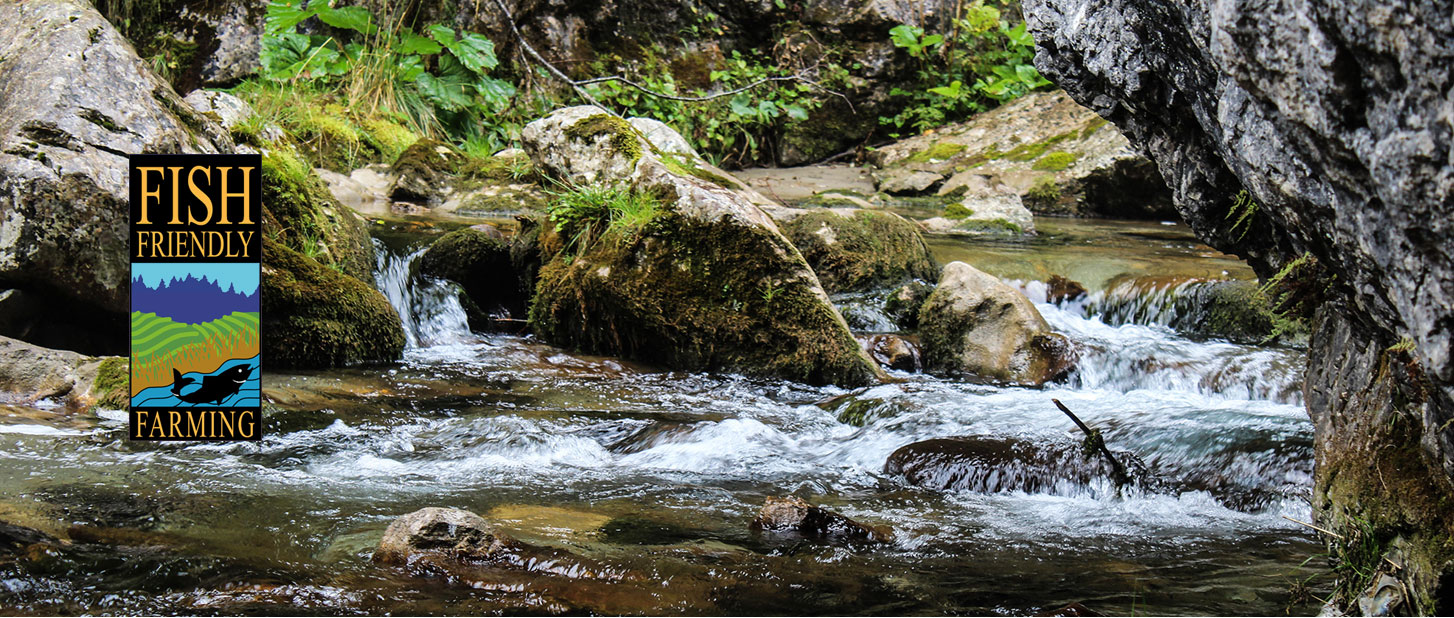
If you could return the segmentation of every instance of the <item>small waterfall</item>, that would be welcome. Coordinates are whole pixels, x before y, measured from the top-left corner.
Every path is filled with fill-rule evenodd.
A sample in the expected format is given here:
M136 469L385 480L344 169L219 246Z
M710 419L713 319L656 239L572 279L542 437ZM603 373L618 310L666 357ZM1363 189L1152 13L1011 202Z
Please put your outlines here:
M1305 354L1298 350L1216 341L1192 341L1175 332L1204 319L1205 300L1198 297L1217 281L1194 279L1136 279L1114 283L1110 289L1053 304L1047 301L1047 286L1041 281L1007 281L1033 301L1054 330L1070 337L1079 346L1080 360L1070 382L1078 388L1119 391L1154 390L1189 392L1223 399L1260 400L1301 405Z
M376 253L375 280L378 287L401 318L408 348L415 348L469 341L471 337L467 315L460 302L457 287L449 282L430 278L415 278L410 275L412 263L426 251L427 247L396 253L374 238Z

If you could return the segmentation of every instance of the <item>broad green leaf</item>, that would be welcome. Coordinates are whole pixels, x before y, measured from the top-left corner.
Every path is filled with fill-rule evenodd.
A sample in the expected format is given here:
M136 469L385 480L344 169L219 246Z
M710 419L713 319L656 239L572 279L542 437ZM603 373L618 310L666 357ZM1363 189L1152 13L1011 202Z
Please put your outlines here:
M891 40L896 47L907 48L919 46L919 38L923 31L922 29L906 24L901 24L890 29Z
M319 20L330 26L351 30L364 34L371 34L375 28L372 23L372 15L368 9L358 6L349 6L334 8L328 6L325 2L314 0L310 5L317 5L316 12Z
M441 109L452 111L457 111L470 105L471 100L465 90L466 84L461 81L444 77L436 77L426 73L421 73L416 80L424 97Z
M1020 81L1028 85L1035 85L1042 79L1040 75L1033 65L1022 64L1015 67L1016 75Z
M466 33L453 45L445 44L448 49L468 68L475 73L482 74L496 67L498 62L494 52L494 43L487 37L473 33Z
M944 36L937 34L925 36L920 43L920 47L926 48L933 47L942 43Z
M478 79L474 85L475 91L490 109L499 109L508 104L510 98L516 95L516 89L510 82L486 76Z
M750 104L748 96L744 93L739 93L732 98L729 105L732 112L738 116L749 117L754 115L755 110Z
M1034 42L1032 37L1026 30L1026 24L1022 22L1013 28L1006 31L1005 33L1012 43L1018 46L1027 47L1033 46Z
M758 116L764 120L777 117L779 114L778 106L772 101L768 100L763 100L758 103L756 110Z
M952 98L957 98L961 96L962 84L961 80L954 80L950 86L946 87L940 87L930 88L928 91L943 97Z
M316 14L316 10L300 9L295 2L274 0L268 4L265 15L265 34L274 35L285 33L291 33L298 24Z
M808 117L808 113L803 107L796 105L786 105L782 107L790 119L800 121L805 121Z
M427 37L410 32L406 32L401 39L399 46L396 49L396 53L404 55L416 54L421 55L431 55L441 53L442 47L436 42Z
M447 48L455 43L455 33L453 29L444 25L434 25L429 30L430 36Z

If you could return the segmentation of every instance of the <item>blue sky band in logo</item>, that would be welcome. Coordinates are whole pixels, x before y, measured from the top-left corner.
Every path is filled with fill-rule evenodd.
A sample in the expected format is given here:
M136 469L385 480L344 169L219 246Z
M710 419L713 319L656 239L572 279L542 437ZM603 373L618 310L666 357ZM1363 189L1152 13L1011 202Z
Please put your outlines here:
M260 157L256 155L133 155L130 160L131 225L130 232L131 288L130 345L130 439L159 441L192 440L236 441L261 439L260 273L261 217Z

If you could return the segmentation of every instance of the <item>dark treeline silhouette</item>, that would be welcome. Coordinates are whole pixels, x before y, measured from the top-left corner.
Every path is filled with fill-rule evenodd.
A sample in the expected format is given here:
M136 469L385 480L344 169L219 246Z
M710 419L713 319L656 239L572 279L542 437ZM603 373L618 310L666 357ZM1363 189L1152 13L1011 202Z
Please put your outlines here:
M179 322L196 323L211 321L236 311L251 312L259 311L259 299L257 290L250 294L239 293L230 283L224 291L218 282L204 276L199 278L189 274L183 278L170 278L160 282L143 280L137 276L131 280L132 310L143 312L152 312Z

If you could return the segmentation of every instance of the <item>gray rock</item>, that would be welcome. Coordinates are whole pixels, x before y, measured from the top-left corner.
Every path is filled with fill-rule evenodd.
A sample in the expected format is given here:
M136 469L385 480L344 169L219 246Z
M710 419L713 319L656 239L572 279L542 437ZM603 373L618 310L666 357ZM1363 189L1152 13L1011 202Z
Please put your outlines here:
M814 382L861 384L875 378L878 370L853 339L841 315L833 308L817 276L769 215L743 193L679 162L662 159L630 124L591 106L564 108L525 126L522 140L537 169L572 183L626 187L638 193L660 196L662 210L648 227L616 242L598 242L568 258L548 253L531 307L531 322L537 334L554 343L686 369L721 369Z
M1126 137L1091 110L1080 106L1062 91L1032 93L966 121L941 127L929 134L909 138L875 150L873 157L886 179L911 177L916 171L948 176L934 191L939 196L978 195L985 197L1012 195L1022 199L1030 209L1040 213L1138 218L1175 218L1170 193L1151 162L1132 148Z
M939 284L920 310L919 321L924 363L928 370L942 374L961 375L988 381L1037 386L1066 373L1073 363L1073 354L1068 339L1054 332L1024 294L995 278L962 262L952 262L945 266Z
M192 110L168 85L150 73L131 47L89 4L64 0L40 0L0 5L0 74L10 78L0 80L0 280L63 302L74 302L116 313L128 310L129 266L127 259L128 201L127 153L209 153L233 151L232 140L216 123Z
M944 174L940 172L907 168L890 168L880 174L877 189L882 192L892 194L918 194L927 190L944 179Z
M440 552L455 557L469 559L487 559L508 548L511 540L498 534L495 527L476 514L453 508L426 507L398 518L388 526L373 556L373 561L384 564L404 565L421 552Z
M127 373L125 360L115 357L92 357L68 351L43 348L5 337L0 337L0 403L30 405L39 402L48 402L76 408L88 408L103 400L107 408L121 408L126 398ZM98 387L98 376L105 375Z
M1425 0L1395 6L1368 0L1281 0L1266 3L1193 1L1170 3L1142 0L1026 0L1025 13L1038 47L1035 65L1080 102L1114 123L1155 163L1172 188L1178 211L1204 242L1247 259L1264 279L1304 254L1316 259L1324 274L1307 283L1322 304L1310 339L1307 404L1315 425L1316 475L1313 503L1318 521L1337 532L1355 520L1417 536L1448 535L1449 509L1431 506L1454 497L1454 322L1454 250L1449 242L1454 222L1454 107L1449 78L1454 59L1454 26L1447 1ZM1412 598L1443 598L1438 573L1400 573ZM1410 564L1446 564L1452 553L1435 543L1409 542ZM1241 225L1232 208L1244 189L1257 206ZM1423 513L1412 519L1390 513Z

